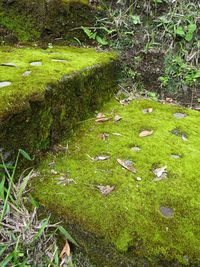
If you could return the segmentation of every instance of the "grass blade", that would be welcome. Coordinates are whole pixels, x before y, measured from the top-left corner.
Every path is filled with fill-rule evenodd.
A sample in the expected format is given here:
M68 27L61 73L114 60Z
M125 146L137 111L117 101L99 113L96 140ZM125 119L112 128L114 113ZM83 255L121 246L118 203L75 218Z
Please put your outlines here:
M3 176L2 177L0 184L0 200L1 198L4 202L5 194L4 196L5 192L5 185L4 187L5 183L5 175Z
M6 267L10 261L11 261L14 256L14 252L10 253L1 263L0 261L0 266L2 267Z
M39 237L40 239L40 237L43 233L45 229L49 222L50 217L48 217L48 218L44 220L40 229L36 235L35 234L34 240L37 240Z
M26 159L30 161L32 161L32 160L28 153L22 149L19 149L19 153Z
M30 174L33 172L31 172L26 176L25 177L23 180L23 181L20 186L19 192L17 194L17 199L18 205L21 201L22 195L25 190L26 187L28 183L30 176Z
M69 233L69 232L65 230L62 226L58 225L60 226L57 227L59 230L65 237L68 241L77 246L80 246L78 244Z

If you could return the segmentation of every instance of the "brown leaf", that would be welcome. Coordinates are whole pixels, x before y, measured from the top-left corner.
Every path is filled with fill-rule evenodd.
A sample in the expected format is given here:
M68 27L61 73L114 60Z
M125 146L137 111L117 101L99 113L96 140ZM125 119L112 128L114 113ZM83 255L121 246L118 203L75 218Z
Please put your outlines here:
M95 121L99 123L108 121L112 118L106 117L104 113L98 113L96 117L96 120Z
M100 134L100 138L104 141L109 137L109 134L105 133L101 133L103 134Z
M58 180L57 184L60 185L64 185L65 186L66 185L73 184L77 183L73 180L75 179L66 178L65 176L62 176L57 179Z
M165 165L164 167L158 168L153 170L153 172L156 176L157 177L152 180L154 181L160 181L167 178L167 168Z
M139 137L145 137L149 136L153 134L153 130L149 131L150 130L145 130L141 132L140 131Z
M103 118L99 118L95 120L97 123L106 122L110 120L112 118L101 117Z
M51 174L53 175L57 175L58 173L56 170L52 169L51 170Z
M105 117L104 113L100 112L102 113L98 113L96 117L98 119L105 118Z
M106 185L106 186L99 185L95 186L100 190L101 194L105 196L109 195L115 188L115 186Z
M124 168L128 170L133 173L136 173L138 171L131 165L134 163L130 162L132 161L126 160L117 159L117 162Z
M66 256L69 257L70 257L71 251L70 252L70 247L68 241L66 241L66 243L62 250L60 254L60 259L63 260Z
M115 122L120 122L118 121L122 120L122 117L118 115L116 115L114 119Z

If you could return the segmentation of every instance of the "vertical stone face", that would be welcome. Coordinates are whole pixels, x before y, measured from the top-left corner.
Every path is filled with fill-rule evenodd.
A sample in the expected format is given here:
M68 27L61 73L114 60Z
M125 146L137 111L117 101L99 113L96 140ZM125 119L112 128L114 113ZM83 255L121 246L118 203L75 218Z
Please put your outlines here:
M84 37L82 30L76 29L82 26L90 26L93 20L95 11L88 5L88 1L71 1L53 0L47 1L43 0L39 1L29 0L14 0L10 1L4 1L0 2L0 26L1 32L0 41L29 41L41 39L56 38L63 38L69 41L75 37L79 38Z

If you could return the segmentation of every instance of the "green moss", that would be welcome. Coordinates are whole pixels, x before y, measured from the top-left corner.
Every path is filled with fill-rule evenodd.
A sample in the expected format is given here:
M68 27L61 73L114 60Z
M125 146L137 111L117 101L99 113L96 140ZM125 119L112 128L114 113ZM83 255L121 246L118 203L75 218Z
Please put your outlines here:
M104 109L105 114L113 118L115 114L122 116L122 120L117 123L112 120L99 124L92 119L83 123L80 131L72 139L62 142L65 147L68 143L69 149L67 154L50 155L39 167L41 175L33 181L34 195L38 200L52 211L62 216L67 221L80 226L83 230L98 236L115 245L119 252L130 253L134 262L135 258L144 259L152 266L159 266L160 262L178 262L182 264L197 263L200 257L199 249L200 245L199 231L200 211L199 207L200 199L199 195L200 181L199 177L200 171L200 166L197 164L200 156L199 148L200 144L200 117L198 112L193 111L170 105L165 105L145 100L136 100L126 107L114 102L107 104ZM133 161L138 173L134 174L122 168L117 162L118 158ZM160 181L154 181L153 169L167 165L167 178ZM103 196L96 187L98 185L115 185L115 189L107 196ZM164 217L159 210L161 206L168 207L174 210L174 215L171 219ZM60 176L75 180L75 184L65 185L59 184ZM184 141L180 135L171 134L174 129L181 129L187 136L188 140ZM138 134L145 129L154 130L153 135L142 138ZM103 161L92 161L91 158L100 155L109 155L110 159ZM173 114L177 112L183 112L189 116L183 119L176 119ZM59 175L52 175L48 163L55 161L55 169ZM153 107L153 113L143 114L142 109ZM108 133L109 137L104 142L99 136L103 133ZM139 146L142 150L138 153L130 149L134 146ZM182 155L179 159L171 158L172 154ZM136 177L141 177L142 181L137 181ZM111 267L112 263L112 257L109 256Z
M93 49L79 49L71 47L57 47L45 50L27 47L19 49L8 47L1 47L0 60L1 64L6 63L14 63L17 67L0 66L0 82L5 81L13 82L10 86L0 88L0 147L5 153L9 152L13 152L21 148L25 149L28 153L35 153L42 149L47 149L62 138L64 133L69 135L71 131L79 121L85 118L105 101L108 100L115 90L116 86L115 80L117 75L116 64L117 55L113 53L98 53ZM31 66L30 63L36 61L42 62L42 66ZM28 76L22 76L26 71L30 71Z
M112 53L98 53L93 49L79 49L71 47L70 48L58 47L51 49L46 49L46 50L30 48L30 47L18 49L9 47L2 47L0 50L0 64L9 63L15 63L17 67L0 66L0 82L7 81L12 82L11 86L5 87L0 89L0 117L9 112L14 110L15 111L28 103L29 100L43 99L48 84L57 83L64 75L68 75L79 71L82 69L91 67L100 64L106 64L116 58L116 55ZM30 62L40 61L43 66L31 66ZM26 77L22 75L27 71L31 71L30 75ZM65 60L62 62L56 62L52 60Z
M52 42L53 39L60 38L69 41L75 37L82 39L84 39L83 31L77 29L83 25L86 26L90 26L95 16L95 10L90 7L87 0L54 0L47 3L45 0L38 1L28 0L16 0L9 3L0 3L0 26L3 26L7 30L6 33L1 36L0 41L8 42L11 41L15 42L18 41L36 41L41 39L47 41ZM76 30L71 30L75 28Z

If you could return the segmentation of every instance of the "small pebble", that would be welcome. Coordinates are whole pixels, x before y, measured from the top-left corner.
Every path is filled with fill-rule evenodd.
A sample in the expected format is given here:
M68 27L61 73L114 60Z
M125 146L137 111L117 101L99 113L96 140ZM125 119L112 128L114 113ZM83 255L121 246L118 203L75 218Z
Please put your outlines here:
M1 66L12 67L16 67L16 65L17 64L13 63L8 62L10 63L5 63L1 64Z
M59 62L64 63L69 62L67 60L63 59L52 59L53 62Z
M21 75L24 77L26 77L30 75L31 73L31 71L26 71Z
M174 117L177 119L182 119L188 116L186 114L177 112L178 113L174 113Z
M167 218L173 218L174 214L174 212L172 208L163 206L160 206L160 211L163 216Z
M10 86L12 83L8 81L3 81L5 82L0 82L0 88L7 87L5 86Z
M31 61L30 66L41 66L42 64L42 62L41 61L35 61L37 62L32 62Z
M184 141L188 141L188 139L186 135L187 134L182 134L182 140Z
M177 154L171 154L171 158L177 159L181 158L181 156Z

